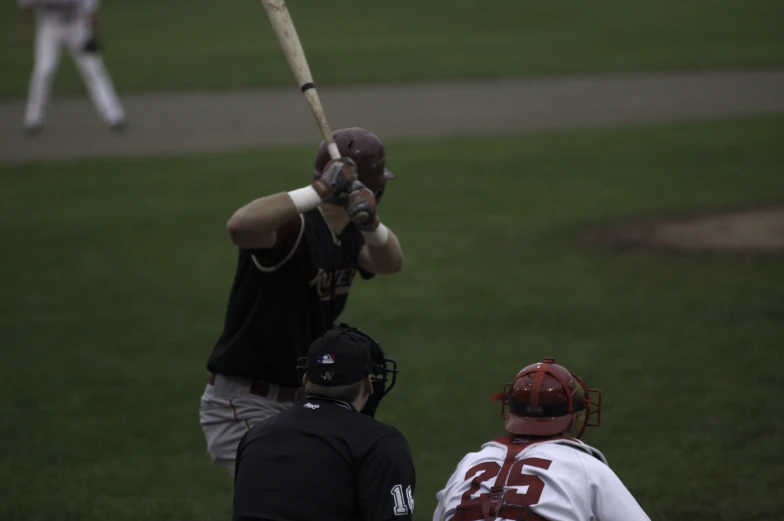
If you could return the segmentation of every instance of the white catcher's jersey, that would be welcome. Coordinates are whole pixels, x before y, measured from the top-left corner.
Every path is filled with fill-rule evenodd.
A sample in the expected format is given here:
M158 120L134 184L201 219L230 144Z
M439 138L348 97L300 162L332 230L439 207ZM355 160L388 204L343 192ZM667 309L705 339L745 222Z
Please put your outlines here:
M475 521L484 519L482 508L488 509L488 500L495 499L499 509L498 520L526 519L530 509L533 513L529 519L542 519L546 521L651 521L608 465L603 455L597 450L574 438L558 438L532 443L530 438L507 435L485 444L479 452L466 454L444 489L437 494L438 504L432 521Z

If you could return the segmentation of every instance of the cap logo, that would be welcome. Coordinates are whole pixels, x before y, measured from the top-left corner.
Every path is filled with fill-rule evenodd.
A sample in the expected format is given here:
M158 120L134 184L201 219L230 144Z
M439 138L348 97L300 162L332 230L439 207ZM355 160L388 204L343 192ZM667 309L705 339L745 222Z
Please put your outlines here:
M335 363L334 359L334 355L330 354L323 354L317 356L317 363L324 364L333 364Z
M326 381L330 381L333 377L334 375L334 371L328 371L321 374L321 378Z

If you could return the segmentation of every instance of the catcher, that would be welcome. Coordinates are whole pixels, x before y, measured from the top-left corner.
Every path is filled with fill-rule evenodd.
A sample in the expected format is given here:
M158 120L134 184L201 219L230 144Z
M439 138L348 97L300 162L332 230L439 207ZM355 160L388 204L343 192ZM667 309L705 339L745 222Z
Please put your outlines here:
M518 373L512 383L506 385L503 393L493 395L493 400L503 401L502 410L507 434L483 445L480 451L465 456L443 490L437 494L438 504L432 521L518 520L523 521L649 521L648 517L609 466L602 453L580 441L587 426L599 426L601 409L601 391L587 388L583 379L548 357L542 362L527 366Z

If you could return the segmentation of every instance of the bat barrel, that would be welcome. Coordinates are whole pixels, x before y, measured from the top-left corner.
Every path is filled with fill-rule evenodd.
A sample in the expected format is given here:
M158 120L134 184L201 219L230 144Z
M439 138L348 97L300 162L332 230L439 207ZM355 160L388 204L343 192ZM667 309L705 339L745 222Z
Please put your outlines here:
M331 157L335 159L340 157L339 151L333 140L331 131L322 105L314 85L309 67L297 32L284 0L261 0L286 59L299 85L307 100L322 136L326 143Z

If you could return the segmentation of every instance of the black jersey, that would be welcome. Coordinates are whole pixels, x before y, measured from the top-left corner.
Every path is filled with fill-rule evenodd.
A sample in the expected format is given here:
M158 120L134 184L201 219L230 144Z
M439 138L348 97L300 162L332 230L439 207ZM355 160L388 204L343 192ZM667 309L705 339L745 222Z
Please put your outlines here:
M305 355L310 344L333 326L344 308L355 273L359 270L364 279L373 276L358 269L358 253L364 242L361 232L350 222L338 237L333 234L319 208L291 220L278 230L275 247L262 250L240 250L237 268L226 311L224 329L213 350L207 365L208 370L213 373L263 381L288 387L297 387L301 384L296 371L297 359Z
M309 396L307 401L261 422L250 429L239 443L235 467L235 482L233 508L233 521L283 521L306 520L333 521L368 521L411 520L414 507L415 472L408 444L402 434L394 428L358 412L349 403Z

